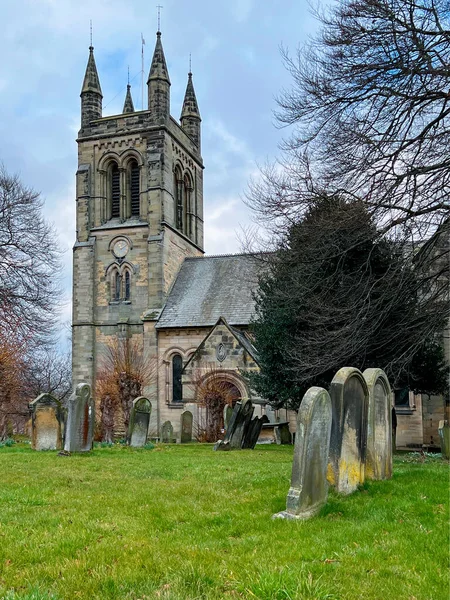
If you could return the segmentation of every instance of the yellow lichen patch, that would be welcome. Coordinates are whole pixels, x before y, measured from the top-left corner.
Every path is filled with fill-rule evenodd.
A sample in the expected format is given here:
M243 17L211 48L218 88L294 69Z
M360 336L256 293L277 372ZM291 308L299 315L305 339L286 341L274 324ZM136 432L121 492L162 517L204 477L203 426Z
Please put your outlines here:
M331 463L328 463L327 468L327 480L330 485L335 485L335 477L333 468Z
M353 488L361 483L361 467L359 462L352 462L348 463L344 460L339 461L339 482L347 481L349 487Z

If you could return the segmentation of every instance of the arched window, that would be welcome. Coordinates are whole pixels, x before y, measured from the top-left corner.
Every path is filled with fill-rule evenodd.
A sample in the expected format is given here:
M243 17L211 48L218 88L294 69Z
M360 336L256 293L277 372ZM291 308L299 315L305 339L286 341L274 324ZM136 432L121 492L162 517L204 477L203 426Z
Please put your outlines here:
M181 355L175 354L172 359L172 402L182 402L182 373L183 363Z
M116 163L112 163L110 170L110 191L111 213L111 218L120 217L120 174L118 166Z
M110 273L110 280L111 300L115 302L126 301L131 301L131 270L127 267L122 267L122 268L115 266Z
M129 166L130 195L130 199L131 213L132 216L140 216L140 171L137 163L134 159Z
M193 212L192 201L192 185L190 176L186 172L184 179L184 186L185 210L186 217L185 221L184 232L191 238L193 233L192 228L192 216Z
M177 167L175 171L174 178L174 188L175 210L175 225L178 230L183 231L184 212L183 209L183 188L184 188L182 175L181 170Z
M119 272L118 269L113 269L111 275L111 300L116 301L120 300L121 292L121 277Z
M129 299L130 301L131 287L131 277L129 269L125 270L124 281L124 299L128 301Z

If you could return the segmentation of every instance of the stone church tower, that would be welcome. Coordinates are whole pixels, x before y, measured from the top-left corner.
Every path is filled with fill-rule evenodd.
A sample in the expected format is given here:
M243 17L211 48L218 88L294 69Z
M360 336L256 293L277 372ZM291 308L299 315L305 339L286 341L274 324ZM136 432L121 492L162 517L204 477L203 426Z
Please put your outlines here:
M145 358L157 357L156 322L170 287L184 258L203 255L203 166L200 149L201 120L190 72L179 123L170 114L170 81L159 30L148 78L148 110L135 111L129 85L121 114L102 118L102 90L91 46L81 94L81 127L78 137L78 170L76 176L76 241L74 247L73 278L73 385L84 382L94 385L105 341L116 336L142 339Z

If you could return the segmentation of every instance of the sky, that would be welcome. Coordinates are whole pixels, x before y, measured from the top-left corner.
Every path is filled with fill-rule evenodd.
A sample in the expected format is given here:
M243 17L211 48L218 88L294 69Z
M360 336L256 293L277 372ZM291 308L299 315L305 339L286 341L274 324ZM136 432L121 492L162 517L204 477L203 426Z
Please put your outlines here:
M63 249L63 276L64 300L61 309L61 321L69 322L71 317L72 246L75 240L75 175L77 168L77 135L80 125L80 93L88 56L92 19L94 52L103 93L103 116L121 113L126 90L128 67L135 109L141 109L141 33L144 38L144 86L146 81L156 38L157 6L144 0L15 0L2 3L2 32L0 50L3 58L0 73L0 160L9 172L19 175L23 183L40 192L44 201L44 216L55 225L58 239L55 243ZM194 85L202 119L202 152L204 163L205 250L208 255L240 252L239 231L251 223L251 215L242 200L250 177L258 177L258 166L277 157L279 142L289 133L275 126L276 95L291 86L291 78L284 66L280 53L281 45L293 53L318 27L305 0L191 0L160 0L162 40L171 82L171 114L179 120L191 54Z

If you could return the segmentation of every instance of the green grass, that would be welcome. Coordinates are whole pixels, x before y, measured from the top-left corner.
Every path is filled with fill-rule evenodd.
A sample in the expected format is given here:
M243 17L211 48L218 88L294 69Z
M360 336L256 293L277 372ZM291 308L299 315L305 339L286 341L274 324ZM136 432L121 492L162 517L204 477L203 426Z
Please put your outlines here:
M270 519L273 513L283 510L290 481L292 447L263 446L253 451L215 452L207 445L157 446L153 449L134 450L123 446L99 447L87 455L63 457L54 452L35 452L23 444L0 448L0 598L10 600L115 599L148 599L181 600L235 598L270 600L329 600L346 599L448 600L449 585L448 572L448 503L449 477L448 464L438 458L421 459L412 455L396 456L392 481L366 483L363 489L346 498L330 494L328 503L319 516L305 523Z

